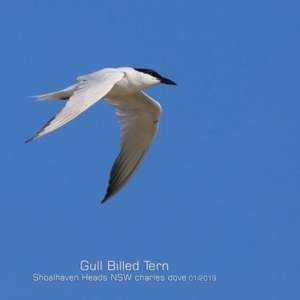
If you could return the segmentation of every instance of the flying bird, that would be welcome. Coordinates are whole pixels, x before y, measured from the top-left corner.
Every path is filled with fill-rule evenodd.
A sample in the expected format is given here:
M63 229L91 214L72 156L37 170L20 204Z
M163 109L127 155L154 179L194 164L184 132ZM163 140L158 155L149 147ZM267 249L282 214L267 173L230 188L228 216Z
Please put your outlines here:
M48 100L52 99L67 100L66 105L52 118L48 121L46 125L31 138L26 143L49 133L64 125L83 112L102 98L109 104L116 108L116 115L121 126L120 148L120 152L114 163L110 173L110 178L106 194L101 203L105 202L118 192L129 180L137 169L147 152L156 134L161 114L161 105L142 91L147 88L162 83L172 85L177 85L171 80L163 77L154 70L138 68L123 67L121 68L106 68L87 75L77 77L78 83L57 92L34 96L40 100Z

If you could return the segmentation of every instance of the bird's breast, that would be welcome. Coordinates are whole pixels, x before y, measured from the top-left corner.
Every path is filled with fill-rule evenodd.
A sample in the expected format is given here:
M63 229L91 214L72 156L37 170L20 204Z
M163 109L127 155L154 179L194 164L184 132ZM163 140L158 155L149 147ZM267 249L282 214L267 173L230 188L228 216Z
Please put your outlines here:
M108 93L105 97L120 96L129 95L135 93L144 89L146 87L137 81L130 80L129 81L127 77L123 77L120 81L116 83Z

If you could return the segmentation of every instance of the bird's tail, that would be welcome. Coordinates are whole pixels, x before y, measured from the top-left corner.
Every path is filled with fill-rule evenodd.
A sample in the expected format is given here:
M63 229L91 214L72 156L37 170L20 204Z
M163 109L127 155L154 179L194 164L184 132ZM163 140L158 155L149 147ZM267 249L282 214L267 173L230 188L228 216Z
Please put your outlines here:
M77 84L75 84L63 90L56 92L40 95L32 96L30 97L36 98L39 100L50 100L52 99L65 100L69 99L74 93L75 90L77 86Z

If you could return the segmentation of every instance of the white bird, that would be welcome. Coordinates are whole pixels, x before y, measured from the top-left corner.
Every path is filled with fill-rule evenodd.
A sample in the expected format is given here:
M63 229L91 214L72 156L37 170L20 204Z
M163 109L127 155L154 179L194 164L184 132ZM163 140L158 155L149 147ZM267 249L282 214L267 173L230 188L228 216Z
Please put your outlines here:
M64 108L57 113L40 131L26 142L36 139L55 130L68 122L83 112L103 97L108 103L116 108L116 114L121 126L121 141L120 146L121 150L111 170L107 191L102 203L106 201L119 191L129 180L137 169L143 159L153 140L156 134L161 114L161 105L142 91L144 89L162 83L172 85L176 85L176 83L168 79L163 77L156 72L150 69L137 69L126 67L121 68L106 68L90 74L78 77L78 83L58 92L41 95L32 96L41 100L59 99L60 100L68 100Z

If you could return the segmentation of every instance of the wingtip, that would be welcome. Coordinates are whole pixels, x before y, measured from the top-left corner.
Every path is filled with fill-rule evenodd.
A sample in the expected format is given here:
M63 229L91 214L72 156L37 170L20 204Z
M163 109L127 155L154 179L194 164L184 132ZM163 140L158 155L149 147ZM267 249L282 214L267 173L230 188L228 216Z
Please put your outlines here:
M27 143L37 138L35 137L37 136L34 136L29 139L24 142Z
M32 141L33 138L31 138L27 140L24 142L27 143L31 141Z
M101 204L103 204L107 201L112 197L112 195L108 193L106 193L106 194L103 199L102 198Z
M108 199L105 197L101 202L101 204L104 204Z

